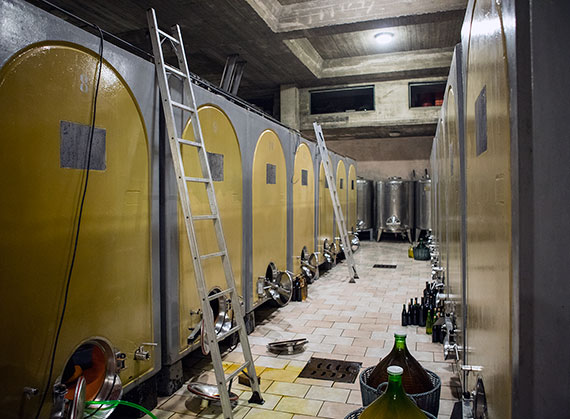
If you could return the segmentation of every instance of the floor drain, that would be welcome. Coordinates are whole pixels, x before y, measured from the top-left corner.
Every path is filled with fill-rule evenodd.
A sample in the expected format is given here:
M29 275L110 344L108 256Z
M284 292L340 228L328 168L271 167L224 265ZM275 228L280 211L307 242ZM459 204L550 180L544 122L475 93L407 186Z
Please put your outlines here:
M305 367L300 373L299 377L341 382L354 383L357 377L362 364L361 362L353 362L330 359L318 358L311 358Z
M397 267L397 265L383 264L374 264L373 267L374 268L392 269L396 269Z

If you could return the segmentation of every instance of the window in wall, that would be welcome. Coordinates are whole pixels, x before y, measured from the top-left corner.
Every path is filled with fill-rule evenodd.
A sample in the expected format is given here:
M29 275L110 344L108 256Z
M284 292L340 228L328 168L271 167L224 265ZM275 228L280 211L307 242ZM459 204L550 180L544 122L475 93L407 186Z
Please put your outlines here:
M368 86L363 86L313 91L310 92L310 114L323 114L343 112L366 111L374 110L374 86L370 85Z
M438 81L434 82L425 82L409 83L409 108L440 106L443 104L443 99L446 85L446 81Z

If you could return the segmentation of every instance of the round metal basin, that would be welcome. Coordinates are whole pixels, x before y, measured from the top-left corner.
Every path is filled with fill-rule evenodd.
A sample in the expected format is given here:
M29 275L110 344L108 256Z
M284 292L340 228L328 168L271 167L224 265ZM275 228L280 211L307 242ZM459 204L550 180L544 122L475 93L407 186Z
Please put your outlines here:
M217 386L204 383L194 382L188 384L187 389L193 394L203 399L211 401L219 401L220 399L219 391ZM238 399L238 395L230 391L229 395L230 401L235 401Z

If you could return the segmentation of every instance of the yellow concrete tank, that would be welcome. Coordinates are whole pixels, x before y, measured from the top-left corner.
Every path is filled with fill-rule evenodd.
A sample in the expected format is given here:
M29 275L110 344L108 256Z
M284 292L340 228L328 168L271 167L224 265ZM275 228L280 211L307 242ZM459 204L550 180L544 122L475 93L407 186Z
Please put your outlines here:
M348 230L348 214L347 210L348 206L347 179L347 174L346 167L343 160L339 160L337 165L336 176L336 185L337 191L339 198L340 207L341 207L347 228ZM340 237L340 232L336 224L336 221L334 221L335 236ZM340 238L336 241L339 250L340 248L341 242Z
M300 258L304 248L311 255L315 249L315 225L314 220L315 210L314 175L313 162L309 148L306 144L300 144L296 151L294 168L293 185L293 258L294 274L301 274L300 263Z
M357 210L357 203L356 180L356 171L355 167L352 163L349 167L348 178L348 199L347 210L348 218L347 228L349 232L352 231L356 232Z
M511 418L512 366L511 354L512 302L511 223L510 114L508 68L508 59L504 41L505 37L500 7L492 0L478 0L474 2L468 45L466 99L466 159L467 223L468 240L467 245L467 296L468 312L467 347L471 348L468 355L468 364L483 366L482 373L468 375L468 390L473 389L478 375L483 378L489 409L489 417Z
M272 262L278 270L286 271L287 215L286 211L287 201L286 185L287 184L285 158L279 138L273 130L265 130L260 136L254 153L252 177L252 228L253 232L252 259L253 306L257 305L263 300L264 296L260 296L257 291L257 284L259 277L265 277L270 263Z
M243 234L242 221L242 170L241 155L237 136L231 121L221 109L211 105L200 106L198 113L213 179L215 192L235 282L238 290L242 290L242 238ZM194 271L181 208L178 204L179 258L179 313L180 317L179 328L180 353L188 348L189 328L196 328L201 319L197 312L201 307L194 276ZM221 258L212 258L201 261L208 291L215 289L223 290L227 288ZM195 221L196 236L201 255L219 251L212 220ZM211 213L205 185L196 183L188 183L192 215L203 215ZM182 147L182 154L186 176L203 177L196 147ZM227 330L231 323L231 319L224 309L225 299L212 302L217 332ZM183 133L183 139L195 140L192 124L189 121Z
M319 232L318 239L319 263L323 263L326 261L324 248L325 242L333 248L333 252L336 251L336 246L333 239L333 232L334 212L326 178L323 164L321 161L319 172ZM332 162L330 166L332 167Z
M0 268L3 296L0 311L2 338L0 409L3 417L34 417L41 397L24 398L24 386L49 391L41 417L47 417L51 403L53 384L74 352L83 342L92 341L84 346L99 367L88 387L88 399L107 388L102 381L106 375L113 376L106 360L114 364L114 350L125 353L126 368L120 372L120 381L126 385L152 371L155 348L147 347L152 360L134 361L134 353L142 342L156 342L152 315L150 163L148 142L144 121L136 101L127 84L110 64L104 62L99 92L90 173L75 262L65 316L57 349L51 382L47 382L50 359L62 306L85 174L83 157L87 149L98 58L92 51L70 43L49 42L33 45L13 56L0 71L0 166L3 174L0 178L3 201L0 210L2 229Z

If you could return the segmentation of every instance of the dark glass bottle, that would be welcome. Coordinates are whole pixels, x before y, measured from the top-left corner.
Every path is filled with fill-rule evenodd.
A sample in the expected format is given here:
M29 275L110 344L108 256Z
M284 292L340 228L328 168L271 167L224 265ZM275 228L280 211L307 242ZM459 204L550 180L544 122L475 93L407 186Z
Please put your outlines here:
M415 298L415 302L413 306L413 325L419 325L419 305L417 301L417 298Z
M406 393L411 394L423 393L433 389L433 384L428 374L415 358L409 352L406 345L406 333L396 333L394 346L391 352L379 362L372 372L368 379L367 384L375 389L382 383L388 381L387 367L391 365L396 365L403 368L402 382Z
M407 317L406 306L407 305L403 304L403 308L401 316L401 324L402 326L406 326L408 325L407 321Z
M360 415L360 419L426 419L426 416L406 394L402 385L402 377L403 369L398 366L389 366L386 371L388 378L388 386L383 394L366 408Z
M426 323L426 317L424 307L424 299L422 296L421 300L421 304L419 306L419 313L418 317L419 321L418 325L421 327L425 327Z

